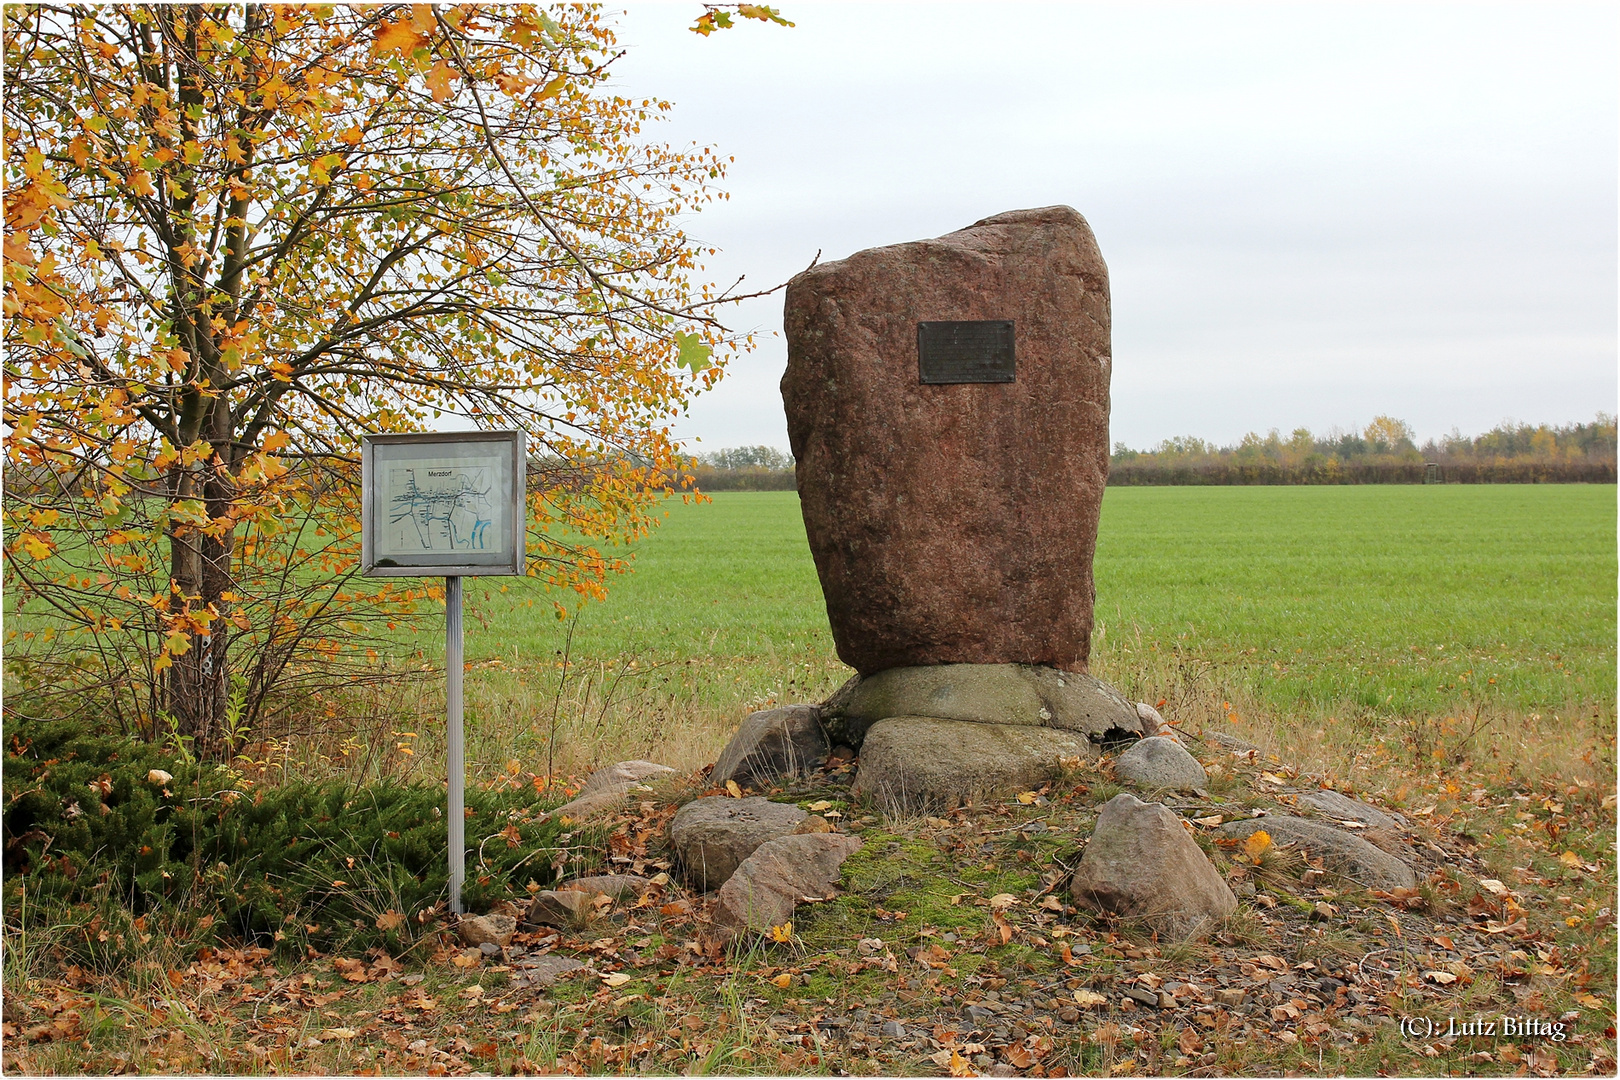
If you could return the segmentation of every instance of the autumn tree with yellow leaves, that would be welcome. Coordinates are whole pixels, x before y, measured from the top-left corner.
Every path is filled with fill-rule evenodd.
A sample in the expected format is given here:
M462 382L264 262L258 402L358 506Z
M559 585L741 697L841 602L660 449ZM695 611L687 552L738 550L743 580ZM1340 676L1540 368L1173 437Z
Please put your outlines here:
M35 646L33 673L150 735L166 723L205 756L230 752L229 727L354 645L358 617L421 600L421 585L358 579L357 441L365 433L419 430L448 413L485 428L525 428L530 440L530 568L553 585L596 596L619 564L600 549L646 532L666 479L684 466L669 427L692 394L712 385L734 340L714 318L719 295L701 279L700 246L682 230L683 218L713 198L725 164L707 149L673 149L643 138L643 126L670 106L609 91L614 33L593 8L377 6L10 5L4 11L6 589L8 604L38 614L33 646L53 635L58 668ZM780 20L768 7L709 7L703 33L728 13Z

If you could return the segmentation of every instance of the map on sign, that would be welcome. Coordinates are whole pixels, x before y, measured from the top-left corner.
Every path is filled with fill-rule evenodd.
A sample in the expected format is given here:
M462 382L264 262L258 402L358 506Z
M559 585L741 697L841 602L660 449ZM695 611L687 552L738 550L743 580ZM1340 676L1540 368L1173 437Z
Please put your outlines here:
M503 494L498 483L501 471L499 458L464 458L389 462L386 466L387 519L380 536L378 555L446 554L476 552L497 553L503 550Z

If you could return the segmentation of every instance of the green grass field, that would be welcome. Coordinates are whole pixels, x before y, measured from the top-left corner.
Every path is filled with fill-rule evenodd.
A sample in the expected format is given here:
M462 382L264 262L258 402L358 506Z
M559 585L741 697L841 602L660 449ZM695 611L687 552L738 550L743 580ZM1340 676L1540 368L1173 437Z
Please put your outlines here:
M1133 655L1158 651L1195 664L1279 710L1407 715L1437 714L1485 701L1526 713L1613 706L1615 695L1616 489L1609 486L1519 486L1110 488L1105 499L1097 555L1097 666L1129 683ZM577 659L637 656L641 663L699 660L686 680L704 696L740 688L748 700L785 692L790 681L809 691L840 675L794 493L716 493L711 504L671 505L666 524L638 547L635 573L611 582L609 600L582 609L570 652ZM503 595L492 579L469 590L484 625L469 623L468 655L516 662L561 650L566 629L522 584Z
M1476 725L1482 715L1505 727L1550 731L1575 718L1601 739L1613 730L1615 709L1616 489L1612 486L1422 486L1114 488L1105 497L1096 562L1097 602L1092 671L1139 700L1169 699L1177 719L1194 726L1239 710L1244 717L1340 733L1411 722ZM655 756L686 768L708 763L747 711L788 701L821 700L851 674L836 658L794 492L716 493L708 503L669 502L667 521L634 549L635 572L609 581L609 599L581 607L576 620L559 621L550 597L536 580L472 579L467 582L467 709L470 761L489 767L513 760L575 770L614 756ZM344 708L369 715L373 731L358 741L388 746L401 723L420 730L419 754L384 767L429 768L437 758L443 682L434 677ZM417 667L442 663L442 615L431 604L398 639Z

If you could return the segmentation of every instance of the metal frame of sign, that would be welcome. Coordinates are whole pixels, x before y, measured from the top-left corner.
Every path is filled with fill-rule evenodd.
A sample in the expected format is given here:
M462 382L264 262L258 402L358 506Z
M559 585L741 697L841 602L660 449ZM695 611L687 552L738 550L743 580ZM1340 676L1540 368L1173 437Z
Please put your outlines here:
M465 771L463 712L463 661L462 576L523 575L526 567L526 442L521 430L440 434L367 435L362 438L362 570L368 576L445 577L446 616L447 810L449 901L452 913L463 914L461 893L465 878ZM446 483L471 470L494 469L487 495L506 499L499 508L505 520L474 518L473 533L482 535L481 525L495 526L490 534L502 542L483 558L469 545L468 554L423 555L392 542L378 543L377 531L389 517L378 512L380 501L391 496L378 487L378 467L413 462L407 483L416 484L415 469L434 470ZM443 528L454 547L456 528L446 513ZM499 474L504 467L509 484L501 488ZM478 453L480 446L488 446L491 453Z
M525 436L520 430L445 434L366 435L362 441L362 572L368 576L521 576L525 573L526 483ZM500 546L487 557L452 554L414 554L394 549L379 533L387 518L379 502L388 495L378 487L379 470L399 462L414 460L453 469L459 460L479 464L492 459L507 471L508 484L499 509L505 520L498 522ZM489 453L473 457L471 453L486 446Z

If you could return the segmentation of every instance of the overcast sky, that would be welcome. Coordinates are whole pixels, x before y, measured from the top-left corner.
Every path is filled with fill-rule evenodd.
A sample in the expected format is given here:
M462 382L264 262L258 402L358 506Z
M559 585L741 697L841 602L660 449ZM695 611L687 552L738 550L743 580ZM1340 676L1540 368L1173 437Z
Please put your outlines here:
M1251 430L1358 428L1381 412L1409 421L1421 437L1484 430L1505 418L1566 423L1617 409L1617 165L1620 113L1615 4L973 4L849 5L777 0L795 29L750 22L705 39L687 31L699 3L634 4L620 18L619 90L671 99L674 119L653 129L662 141L707 143L736 158L724 187L732 197L692 219L689 232L724 249L710 264L714 277L760 287L784 282L817 255L832 261L864 248L940 235L1006 209L1068 203L1088 218L1110 269L1113 310L1112 438L1139 449L1181 433L1229 443ZM731 309L729 325L762 331L760 343L679 426L692 450L788 442L777 384L786 361L780 294Z

